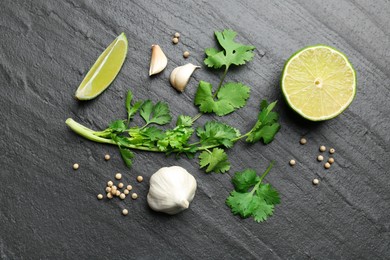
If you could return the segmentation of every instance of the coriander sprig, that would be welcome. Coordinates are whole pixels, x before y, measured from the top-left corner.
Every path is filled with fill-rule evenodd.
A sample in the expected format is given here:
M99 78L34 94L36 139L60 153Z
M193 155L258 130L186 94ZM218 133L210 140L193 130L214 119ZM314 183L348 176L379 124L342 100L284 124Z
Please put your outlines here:
M271 163L263 174L259 177L255 171L251 169L247 169L241 172L236 172L232 180L232 182L235 188L230 194L225 203L230 207L233 214L242 216L242 218L253 217L255 221L260 222L264 221L273 214L274 205L279 204L280 200L278 192L269 184L265 184L262 182L273 166L274 162Z
M136 102L133 106L126 99L126 106L128 113L127 119L120 120L116 120L110 123L106 129L102 131L94 131L76 122L72 119L67 119L66 123L73 131L86 138L93 141L103 143L117 145L124 162L130 168L134 157L133 150L138 150L154 152L162 152L168 154L184 154L191 158L199 151L200 168L205 168L206 172L211 172L224 173L230 169L230 164L225 149L232 148L237 141L246 138L247 142L255 143L261 140L265 143L269 143L273 138L280 126L277 122L278 118L276 112L272 112L276 102L269 104L265 101L262 102L261 109L259 113L258 119L251 130L242 135L239 130L222 122L210 121L203 126L194 129L191 117L182 115L177 118L176 126L172 129L163 130L154 124L162 126L171 122L172 118L170 114L169 106L165 103L159 102L155 104L149 100ZM146 122L142 127L135 126L130 126L132 119L138 114ZM200 141L190 143L190 139L195 132ZM129 91L127 96L132 97L131 91ZM130 119L129 124L125 123Z

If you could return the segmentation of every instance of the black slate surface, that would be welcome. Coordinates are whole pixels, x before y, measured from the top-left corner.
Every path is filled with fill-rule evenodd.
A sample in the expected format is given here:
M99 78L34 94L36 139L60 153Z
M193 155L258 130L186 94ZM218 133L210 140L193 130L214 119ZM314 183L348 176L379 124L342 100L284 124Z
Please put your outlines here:
M389 189L390 97L390 5L389 1L232 1L137 1L47 0L25 1L1 0L0 5L0 133L1 165L0 184L0 259L7 259L234 259L390 259L390 194ZM204 68L195 72L185 93L179 94L170 87L167 79L172 68L187 63L182 57L183 50L191 51L190 63L202 64L205 48L216 45L212 31L230 28L239 32L239 41L257 46L256 57L246 66L232 70L226 79L240 81L252 87L251 96L246 107L222 119L243 131L248 130L255 121L259 99L280 100L278 107L282 128L275 141L269 145L239 143L229 151L232 169L228 174L205 174L199 170L197 160L179 159L137 151L134 166L130 171L123 164L116 147L94 143L77 136L66 127L64 121L69 117L95 129L102 129L112 120L125 115L123 103L126 91L130 88L138 99L160 100L169 102L173 115L198 113L192 102L199 79L217 83L221 74ZM281 97L279 80L284 63L293 52L305 46L319 43L327 44L344 51L357 70L358 92L352 105L338 118L322 123L311 123L301 119L288 109ZM277 164L266 179L280 191L282 203L267 222L258 224L251 219L244 220L232 215L224 202L232 186L229 179L235 171L250 167L263 171L272 159ZM192 173L198 181L197 194L189 210L173 217L153 212L147 206L148 179L158 168L170 165L180 165ZM110 42L121 32L125 32L130 43L127 59L119 75L107 91L93 101L80 103L73 99L74 92L91 65ZM125 182L131 182L140 198L136 201L97 201L96 195L103 192L105 184L116 172L123 172ZM156 77L148 77L151 44L160 44L170 60L167 69ZM320 144L334 147L336 163L326 172L315 159ZM171 44L172 33L181 32L181 42L175 46ZM141 185L135 182L136 175L143 175L146 179ZM306 136L308 144L301 147L298 142L301 136ZM298 162L294 169L287 165L292 157ZM315 176L321 180L319 187L310 183ZM130 212L126 218L120 214L122 208L128 208ZM104 153L112 154L109 163L103 160ZM199 120L199 124L216 117L205 116ZM71 170L74 162L81 163L78 171Z

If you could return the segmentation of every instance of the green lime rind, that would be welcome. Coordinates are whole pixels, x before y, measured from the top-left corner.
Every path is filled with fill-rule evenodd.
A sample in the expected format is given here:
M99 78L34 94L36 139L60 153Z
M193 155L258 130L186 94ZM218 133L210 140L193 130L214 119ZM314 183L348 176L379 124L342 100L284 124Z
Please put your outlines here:
M76 99L81 100L90 100L95 98L108 88L109 86L114 80L120 71L126 58L128 49L128 44L127 37L123 31L102 53L91 67L76 91L75 95ZM100 71L100 70L105 64L107 58L113 50L116 44L123 41L125 45L123 57L118 61L118 65L116 70L112 74L107 82L99 91L95 91L94 94L86 94L86 85L93 80Z
M357 89L357 74L352 64L349 60L345 54L333 47L327 45L321 44L315 44L317 45L313 45L307 46L295 52L286 62L284 66L282 75L280 83L281 85L282 92L286 102L290 108L304 118L311 121L323 121L335 118L347 109L354 99L356 95ZM352 97L348 103L346 103L345 107L336 113L331 115L317 118L310 117L304 114L292 105L284 88L284 81L285 75L288 65L292 59L293 59L302 52L308 49L315 48L317 47L324 47L332 50L336 52L342 56L350 67L351 68L354 75L354 80L355 78L354 85L354 92Z

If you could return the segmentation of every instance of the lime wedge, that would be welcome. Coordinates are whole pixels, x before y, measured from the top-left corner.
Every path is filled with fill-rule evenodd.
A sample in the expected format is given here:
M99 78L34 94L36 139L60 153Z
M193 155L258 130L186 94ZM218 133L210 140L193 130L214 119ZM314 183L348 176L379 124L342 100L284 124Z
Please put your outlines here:
M282 90L287 102L291 108L305 118L314 121L318 121L327 120L335 117L341 113L350 105L354 98L356 91L356 75L355 71L345 55L332 47L321 45L307 47L294 54L287 62L284 68L281 83Z
M111 83L115 78L119 72L123 64L126 57L128 46L126 35L122 32L105 50L99 57L87 74L79 86L77 90L75 95L77 99L82 100L90 100L94 98L103 92Z

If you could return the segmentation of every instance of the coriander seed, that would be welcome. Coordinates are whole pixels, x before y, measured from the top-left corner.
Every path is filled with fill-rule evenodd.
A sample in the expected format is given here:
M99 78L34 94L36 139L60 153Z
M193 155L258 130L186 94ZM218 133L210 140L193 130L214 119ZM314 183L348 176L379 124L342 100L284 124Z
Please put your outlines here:
M133 198L131 199L135 199L134 200L138 198L138 195L136 193L132 193L131 197Z
M329 151L330 154L334 154L335 153L335 149L334 148L330 148Z
M322 145L323 146L320 146L319 150L322 152L326 151L326 147Z
M122 178L122 174L120 173L116 173L115 177L118 181L119 180Z
M132 186L131 185L127 185L126 189L129 191L133 190L132 189Z
M127 209L123 209L122 212L122 213L124 216L128 215L128 210Z
M117 190L115 195L118 196L120 196L121 192L118 190Z
M123 193L122 192L119 196L121 200L122 198L122 200L126 198L126 195Z
M76 162L73 166L74 171L75 170L79 169L79 164L77 163Z
M113 197L114 196L110 193L107 193L107 197L108 199L112 199Z
M111 192L111 187L106 187L105 191L107 192Z
M296 163L296 161L292 159L292 160L289 161L290 166L294 166Z
M317 160L320 162L324 160L324 157L322 155L318 155Z
M108 154L107 153L104 157L104 158L106 161L110 160L110 155Z
M332 157L328 159L328 163L331 164L335 163L334 162L334 157L333 159Z
M319 183L319 181L316 177L315 180L314 178L312 182L313 184L314 185L318 185Z
M186 50L183 54L184 59L185 58L188 58L190 55L191 54L187 51Z
M174 35L175 38L179 38L180 37L180 33L176 32Z
M308 142L307 141L305 138L301 138L300 140L300 144L303 145L304 145Z
M325 169L329 169L331 166L329 162L326 162L324 165Z
M142 182L143 181L143 177L141 176L137 176L137 180L138 182Z
M119 183L118 186L118 188L123 188L124 184L123 183Z
M103 199L103 195L102 194L98 194L97 197L98 201L99 200Z
M177 44L179 42L178 37L177 39L176 37L172 39L172 43L175 44Z
M126 195L130 194L129 193L129 190L126 189L122 192Z
M113 182L112 181L108 181L107 184L108 188L109 187L113 186Z

